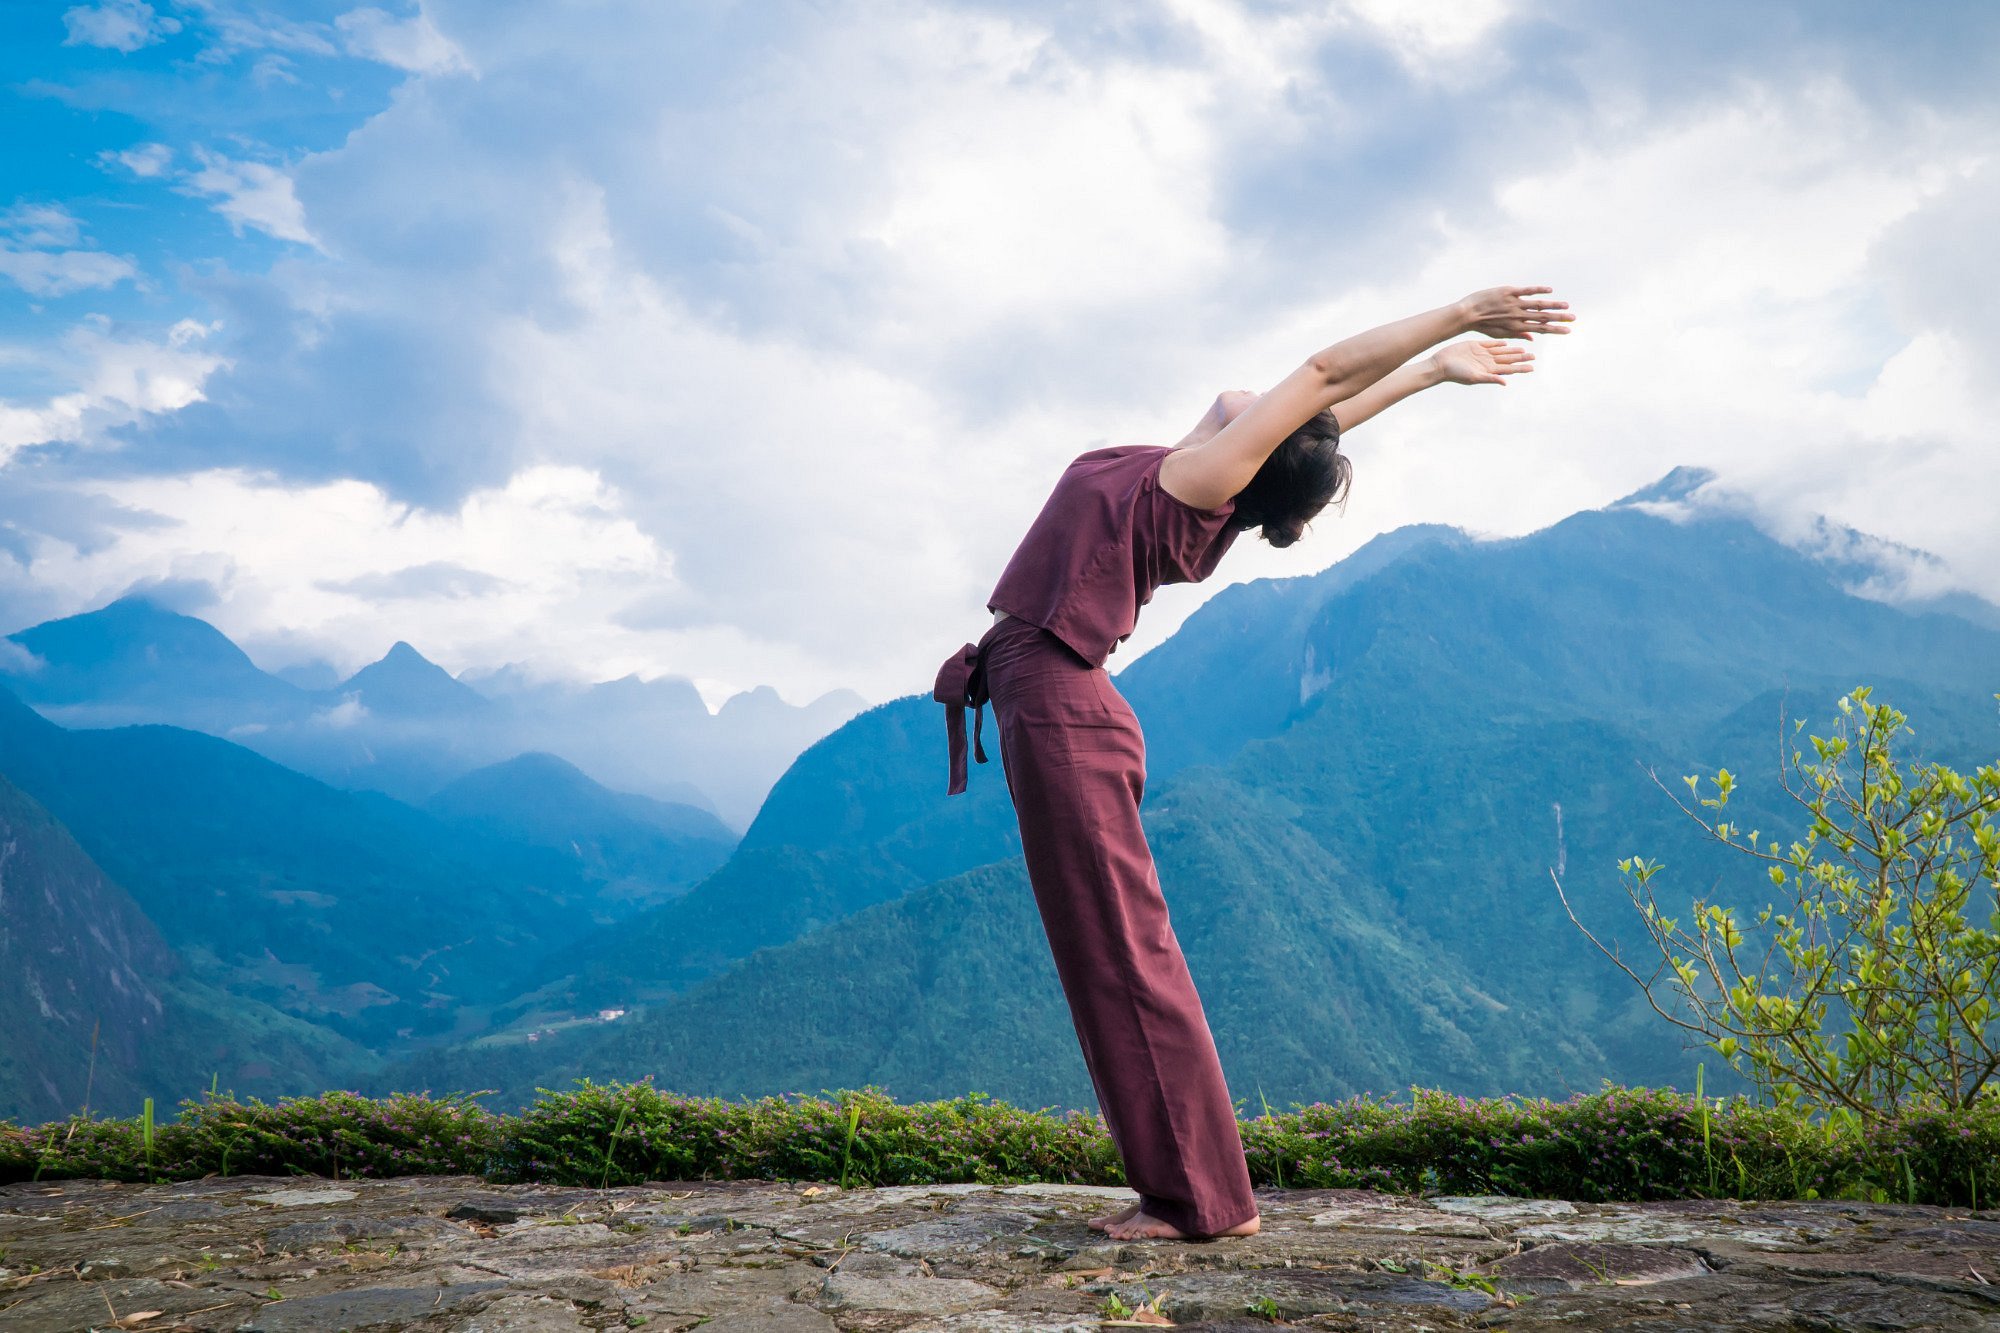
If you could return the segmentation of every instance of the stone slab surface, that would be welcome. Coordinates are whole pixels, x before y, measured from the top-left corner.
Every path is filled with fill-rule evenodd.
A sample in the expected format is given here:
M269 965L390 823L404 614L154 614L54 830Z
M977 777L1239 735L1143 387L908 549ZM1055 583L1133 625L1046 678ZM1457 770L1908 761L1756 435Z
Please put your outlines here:
M790 1182L669 1182L609 1190L491 1185L474 1177L318 1182L242 1176L155 1186L72 1180L0 1187L0 1327L8 1333L407 1330L435 1333L569 1333L613 1329L731 1333L1061 1333L1146 1327L1142 1319L1213 1331L1293 1327L1350 1330L2000 1330L2000 1213L1884 1205L1693 1202L1616 1205L1490 1198L1409 1199L1345 1190L1259 1190L1263 1227L1257 1236L1198 1242L1115 1241L1085 1223L1137 1197L1107 1187L961 1185L859 1189Z

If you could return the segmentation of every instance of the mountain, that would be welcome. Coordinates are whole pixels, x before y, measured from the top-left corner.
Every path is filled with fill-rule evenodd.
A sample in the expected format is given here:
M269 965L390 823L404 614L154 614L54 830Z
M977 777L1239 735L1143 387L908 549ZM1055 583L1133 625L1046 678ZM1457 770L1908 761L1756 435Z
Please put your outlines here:
M608 896L645 901L669 897L709 874L726 860L738 838L708 810L609 790L557 755L534 752L483 768L455 780L424 802L424 808L445 820L575 858L588 879L606 884Z
M1439 525L1413 525L1378 536L1335 565L1316 574L1284 579L1261 579L1226 588L1196 611L1200 623L1120 669L1115 682L1147 726L1149 772L1164 776L1192 763L1225 760L1249 739L1279 733L1330 681L1329 668L1307 633L1327 602L1402 560L1428 550L1455 551L1476 545L1463 531ZM1153 726L1152 719L1168 717L1172 725ZM1185 706L1193 697L1201 700L1200 707Z
M342 791L202 732L152 725L69 731L51 723L0 690L0 770L62 822L95 862L130 893L200 980L374 1046L389 1047L411 1035L479 1027L477 1006L540 951L587 927L600 905L598 889L582 876L575 858L467 830L377 793Z
M635 1018L547 1033L534 1044L515 1033L420 1057L386 1076L384 1087L496 1087L500 1105L522 1104L571 1078L654 1078L662 1086L730 1097L877 1083L907 1101L981 1091L1026 1106L1090 1106L1094 1101L1023 867L1012 859L940 881L749 957ZM1425 1083L1492 1095L1525 1088L1584 1086L1606 1060L1590 1034L1554 1011L1515 1008L1492 997L1462 968L1404 933L1390 898L1292 825L1263 796L1210 770L1196 770L1173 784L1174 799L1149 819L1149 839L1233 1089L1257 1110L1259 1091L1275 1104Z
M215 627L134 593L96 610L45 622L9 635L0 657L0 683L51 721L77 728L163 723L226 738L338 787L379 792L416 805L469 772L532 751L555 753L620 790L710 810L736 829L748 824L771 785L801 750L865 707L853 693L838 689L797 708L766 687L742 691L712 715L691 682L671 676L644 682L634 675L588 686L530 679L519 667L466 671L456 679L405 641L397 641L381 659L344 678L322 661L266 673Z
M520 722L510 735L519 750L545 750L561 754L615 789L642 793L665 801L711 806L730 827L741 830L753 820L772 786L801 751L863 710L866 703L849 690L832 690L799 707L789 704L767 686L733 695L712 715L691 682L667 676L643 681L633 675L584 687L554 682L532 684L494 672L468 681L507 702ZM699 795L682 790L689 782L699 786Z
M264 729L248 736L234 729L230 735L286 765L347 788L376 790L413 804L474 767L493 760L508 743L494 703L427 659L407 642L398 640L382 658L354 673L321 696L319 710L286 726Z
M1376 568L1356 579L1339 576L1352 560L1311 579L1227 588L1192 616L1184 631L1122 672L1117 681L1143 719L1172 707L1180 713L1148 751L1156 770L1223 757L1250 740L1279 733L1302 716L1334 706L1320 697L1339 682L1373 706L1414 692L1464 716L1465 706L1623 719L1643 730L1675 735L1788 678L1847 682L1888 674L1979 694L1992 678L1998 635L1959 616L1910 612L1848 593L1834 570L1775 541L1746 519L1726 513L1657 514L1650 507L1688 481L1679 473L1605 509L1582 512L1524 538L1479 542L1432 533L1399 538L1393 559L1362 547ZM1215 701L1225 723L1183 704L1190 696Z
M1668 862L1673 893L1736 882L1747 899L1769 891L1696 831L1653 780L1727 765L1744 776L1743 808L1777 830L1797 823L1774 789L1780 709L1822 726L1841 692L1867 682L1911 713L1933 758L1989 762L1999 748L1990 697L2000 686L2000 633L1951 614L1913 613L1850 593L1842 573L1775 541L1738 514L1687 508L1686 476L1522 538L1487 542L1436 529L1392 533L1323 575L1224 588L1169 640L1116 677L1148 730L1147 824L1185 945L1215 979L1218 1039L1269 1095L1317 1095L1435 1070L1446 1087L1558 1092L1600 1079L1685 1080L1696 1058L1575 930L1553 892L1554 865L1586 921L1613 940L1638 941L1614 862L1637 851ZM438 1085L442 1073L519 1090L581 1070L595 1077L651 1070L688 1092L773 1090L793 1079L898 1078L905 1093L962 1082L1042 1096L1071 1078L1008 1065L1021 1051L1060 1061L1073 1042L1046 1004L994 993L1047 948L997 896L1018 850L998 768L974 769L971 793L946 800L941 709L921 696L869 710L799 756L722 870L675 902L557 950L499 1013L517 1017L631 1007L619 1023L562 1028L542 1040L430 1051L384 1077ZM1454 1017L1422 1038L1453 1055L1441 1065L1408 1046L1402 1015L1441 1012L1426 990L1433 976L1486 998L1505 1022ZM1326 1011L1395 1037L1368 1049L1326 1027ZM1203 821L1222 842L1185 835L1184 819ZM1356 920L1380 928L1364 947ZM1244 905L1231 919L1212 898Z
M476 714L492 706L487 698L424 657L406 641L398 640L383 658L359 670L334 688L341 696L354 695L370 712L380 715L461 725L467 714Z
M1519 539L1483 543L1441 527L1398 530L1319 575L1226 587L1193 615L1176 635L1115 677L1147 730L1149 775L1156 785L1192 763L1219 763L1311 716L1430 719L1433 728L1539 716L1607 719L1660 739L1690 734L1758 691L1809 671L1826 690L1887 674L1978 695L1982 673L2000 658L2000 635L1953 616L1911 614L1843 592L1822 568L1733 516L1679 522L1645 511L1664 486ZM555 953L552 976L522 978L522 988L594 1008L644 1003L678 991L751 952L942 877L1018 853L1012 813L996 768L975 770L968 794L942 801L942 725L937 704L918 696L873 708L804 752L774 788L730 863L680 901Z
M328 1081L351 1081L375 1062L368 1052L254 1002L229 999L186 975L176 955L130 895L103 874L59 821L18 787L0 776L0 1033L0 1117L36 1124L88 1106L100 1112L130 1114L151 1094L163 1110L209 1086L210 1079L245 1096L271 1096Z
M160 607L140 594L121 597L93 612L42 623L7 637L40 660L32 673L20 679L24 693L75 725L108 725L150 718L162 709L197 712L225 727L288 717L311 706L308 694L261 671L230 639L204 621Z
M523 998L496 1011L507 1020L544 1008L587 1011L650 1002L684 989L756 950L795 939L874 904L896 898L933 881L1019 852L1018 832L996 761L979 772L968 793L944 802L944 739L939 706L927 699L903 699L868 710L805 751L778 782L726 865L680 898L612 928L589 933L552 952L515 982Z

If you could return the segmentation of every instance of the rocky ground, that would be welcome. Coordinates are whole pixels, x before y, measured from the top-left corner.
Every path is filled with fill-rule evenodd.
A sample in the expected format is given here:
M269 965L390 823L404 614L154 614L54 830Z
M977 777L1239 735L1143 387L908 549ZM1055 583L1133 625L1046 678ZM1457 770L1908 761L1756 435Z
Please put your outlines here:
M740 1330L761 1333L1016 1333L1154 1325L1270 1330L1273 1321L1330 1329L2000 1330L2000 1213L1843 1203L1590 1205L1495 1198L1406 1199L1341 1190L1260 1190L1264 1227L1259 1236L1197 1243L1109 1240L1084 1220L1133 1200L1128 1190L1048 1185L854 1188L758 1182L684 1182L608 1190L490 1185L469 1177L355 1181L235 1177L153 1187L72 1181L0 1187L0 1327L12 1333L97 1329L269 1330L407 1329L533 1333L615 1328Z

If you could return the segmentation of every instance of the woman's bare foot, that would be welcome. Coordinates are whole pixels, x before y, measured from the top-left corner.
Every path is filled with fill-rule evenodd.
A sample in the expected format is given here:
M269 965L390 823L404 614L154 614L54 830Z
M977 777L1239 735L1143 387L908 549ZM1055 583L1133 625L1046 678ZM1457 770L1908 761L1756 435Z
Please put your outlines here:
M1088 1220L1089 1226L1100 1231L1104 1230L1111 1224L1127 1220L1140 1210L1141 1205L1136 1202L1116 1212L1099 1215Z
M1256 1234L1260 1228L1261 1218L1255 1217L1228 1229L1200 1237L1191 1237L1164 1221L1149 1215L1140 1208L1124 1219L1111 1222L1104 1228L1109 1235L1119 1239L1202 1239L1214 1237L1238 1237Z

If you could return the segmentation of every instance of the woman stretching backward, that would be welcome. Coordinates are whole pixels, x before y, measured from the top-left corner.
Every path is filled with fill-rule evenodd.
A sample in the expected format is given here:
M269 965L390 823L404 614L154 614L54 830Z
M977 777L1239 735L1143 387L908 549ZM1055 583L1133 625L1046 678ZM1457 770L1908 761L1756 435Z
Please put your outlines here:
M978 644L967 644L941 667L933 696L947 707L951 795L966 786L965 708L974 708L974 752L983 764L979 709L991 698L1028 874L1103 1118L1139 1201L1090 1223L1118 1239L1243 1236L1260 1225L1234 1111L1206 1018L1172 927L1140 820L1146 753L1138 721L1103 666L1159 585L1206 579L1239 533L1254 526L1273 547L1296 543L1308 521L1348 490L1351 465L1339 451L1340 436L1402 398L1439 383L1504 384L1504 377L1532 370L1532 353L1507 341L1568 332L1573 315L1541 285L1493 288L1330 345L1265 393L1225 391L1175 446L1121 446L1087 451L1069 463L986 603L997 619Z

